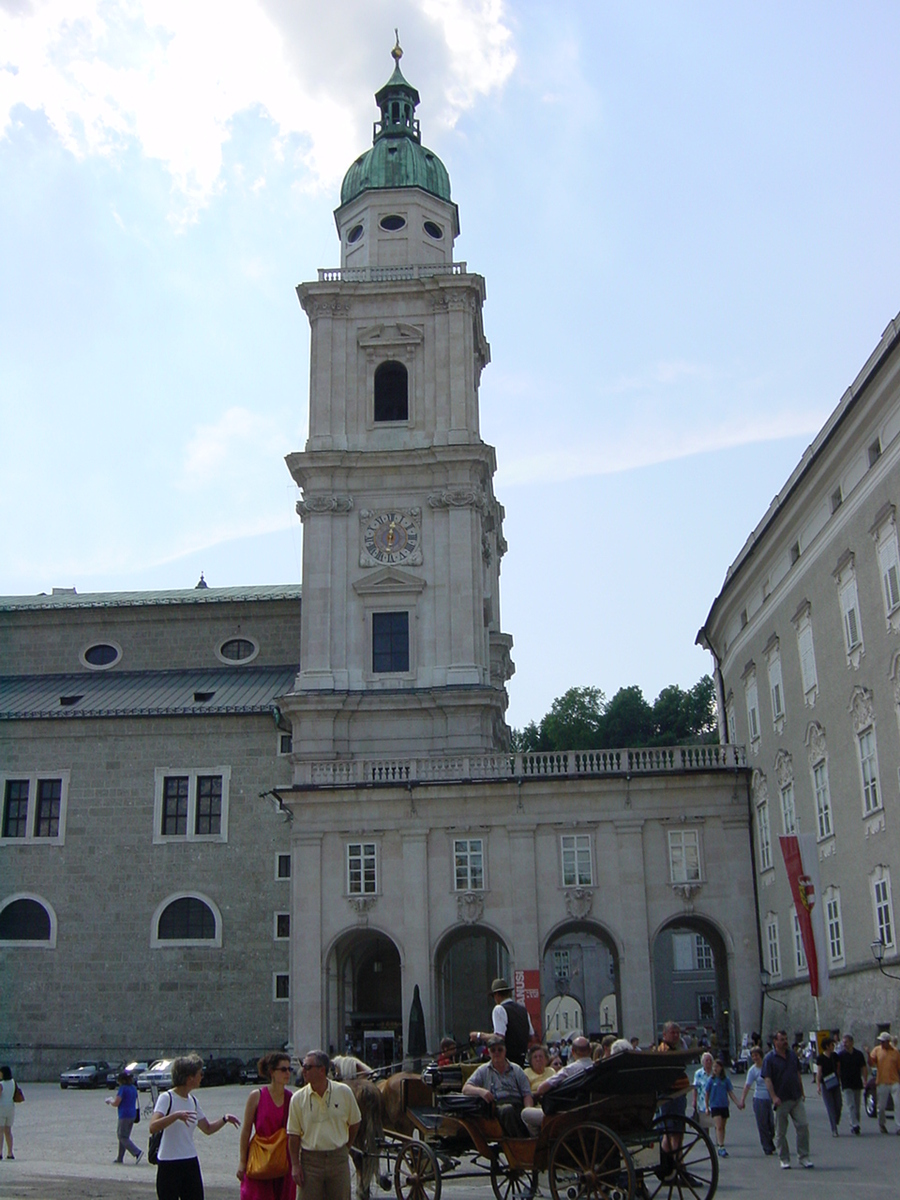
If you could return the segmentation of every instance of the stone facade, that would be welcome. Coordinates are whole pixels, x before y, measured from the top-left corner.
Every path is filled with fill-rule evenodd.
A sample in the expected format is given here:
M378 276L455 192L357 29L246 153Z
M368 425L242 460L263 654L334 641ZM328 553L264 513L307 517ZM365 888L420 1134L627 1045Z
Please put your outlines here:
M721 727L728 740L747 746L752 775L755 865L764 966L772 975L772 994L788 1005L787 1016L775 1005L767 1006L766 1028L786 1021L791 1032L815 1028L815 1012L804 963L795 946L793 904L777 837L793 828L816 835L831 989L819 1006L821 1025L849 1030L859 1043L872 1041L876 1028L900 1023L900 991L875 966L870 943L883 939L885 964L896 976L898 946L892 885L900 871L900 736L900 577L895 507L900 499L900 317L889 325L878 345L732 565L698 639L712 650L718 667Z
M262 793L290 776L284 733L273 720L272 700L294 673L299 632L299 588L211 589L171 593L0 599L0 795L3 805L0 851L0 965L4 980L0 1052L26 1078L50 1078L73 1059L94 1053L107 1059L148 1058L185 1048L244 1056L286 1042L289 1004L274 997L275 975L288 975L288 934L276 939L276 912L290 912L290 879L278 877L278 855L286 871L291 847L284 817ZM160 838L161 779L194 772L225 780L220 837L186 835ZM162 910L175 898L198 897L215 917L213 936L187 942L157 937ZM25 938L11 920L11 905L24 898L40 906L51 921L45 937ZM57 826L36 832L37 787L59 779L63 787ZM237 636L256 650L246 666L226 666L219 655L223 643ZM119 661L97 670L84 663L85 649L111 644L120 650ZM24 781L30 786L21 827L11 800Z

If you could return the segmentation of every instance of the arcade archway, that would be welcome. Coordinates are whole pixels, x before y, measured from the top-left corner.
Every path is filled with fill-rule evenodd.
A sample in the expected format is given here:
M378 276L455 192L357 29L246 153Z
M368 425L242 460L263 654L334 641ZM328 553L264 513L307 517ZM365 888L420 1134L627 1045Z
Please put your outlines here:
M653 953L654 1002L658 1035L667 1020L677 1020L687 1036L707 1039L714 1046L726 1051L732 1042L731 1032L727 950L721 934L712 923L700 917L682 916L672 920L661 929L654 940Z
M562 926L552 934L545 947L541 967L541 994L546 1026L545 1036L554 1040L574 1031L564 1029L565 1024L577 1019L576 1003L581 1012L583 1028L575 1031L593 1035L619 1032L619 979L618 956L614 941L601 925L588 921L575 921Z
M400 953L392 940L384 934L365 929L348 932L335 943L327 959L327 1007L328 1049L333 1053L355 1053L374 1067L396 1061L402 1057L402 1002Z
M435 958L440 1036L452 1036L457 1042L466 1042L471 1029L489 1029L493 1004L488 991L492 981L499 976L509 978L509 954L505 943L489 929L478 926L466 926L447 935L440 944Z

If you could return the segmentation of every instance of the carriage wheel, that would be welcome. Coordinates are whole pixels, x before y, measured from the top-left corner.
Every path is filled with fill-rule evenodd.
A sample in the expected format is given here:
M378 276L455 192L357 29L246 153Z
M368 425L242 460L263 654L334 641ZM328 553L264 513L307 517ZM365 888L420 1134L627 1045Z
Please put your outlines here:
M441 1193L441 1177L436 1158L430 1148L424 1142L410 1141L398 1152L394 1173L394 1185L398 1200L439 1200Z
M495 1152L491 1159L491 1183L496 1200L531 1200L536 1190L537 1174L520 1167L512 1167Z
M635 1175L633 1161L624 1144L613 1131L600 1124L585 1123L568 1130L552 1146L549 1163L549 1181L554 1200L634 1200L635 1188Z
M679 1149L665 1153L660 1149L660 1165L642 1173L647 1200L698 1200L711 1200L716 1190L718 1179L718 1158L715 1148L704 1130L690 1118L669 1116L657 1118L653 1125L654 1138L660 1143L667 1129L672 1130L674 1120L682 1134L682 1142Z

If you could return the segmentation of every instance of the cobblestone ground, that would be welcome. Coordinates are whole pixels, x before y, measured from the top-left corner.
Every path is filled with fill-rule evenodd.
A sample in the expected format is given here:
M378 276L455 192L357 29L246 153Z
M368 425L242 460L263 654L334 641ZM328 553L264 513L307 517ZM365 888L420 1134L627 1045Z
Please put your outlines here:
M155 1170L145 1161L137 1165L113 1166L116 1148L114 1111L104 1103L107 1091L63 1091L55 1084L23 1084L27 1102L17 1107L15 1125L15 1161L0 1161L0 1199L12 1200L154 1200ZM759 1198L777 1188L780 1200L795 1193L814 1200L896 1200L900 1175L900 1137L881 1135L875 1122L864 1117L863 1137L849 1137L846 1124L838 1140L831 1137L821 1101L813 1094L807 1103L812 1129L811 1144L815 1170L781 1170L776 1160L764 1158L758 1145L752 1111L735 1112L728 1124L729 1158L720 1161L719 1197ZM196 1132L207 1200L238 1200L239 1185L234 1173L237 1165L238 1131L229 1127L209 1138ZM202 1089L197 1095L202 1109L211 1120L229 1111L241 1117L249 1088L234 1087ZM445 1176L442 1200L485 1200L492 1195L489 1181L461 1181ZM147 1147L147 1124L144 1118L133 1134L137 1145ZM542 1192L550 1200L545 1176L541 1176ZM735 1077L738 1093L743 1081Z

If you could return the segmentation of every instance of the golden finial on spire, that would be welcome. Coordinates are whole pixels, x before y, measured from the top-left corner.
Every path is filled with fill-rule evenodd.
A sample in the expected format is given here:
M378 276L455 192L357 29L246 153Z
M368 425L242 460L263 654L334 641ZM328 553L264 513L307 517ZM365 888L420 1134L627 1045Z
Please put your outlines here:
M399 66L399 62L402 57L403 53L399 40L399 33L397 28L395 28L395 45L391 52L397 66Z

